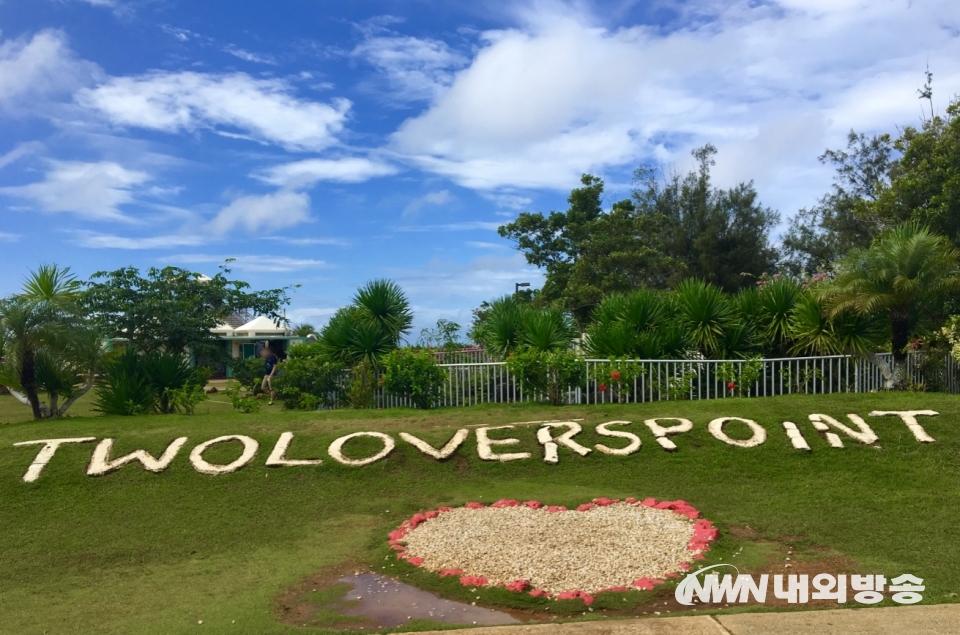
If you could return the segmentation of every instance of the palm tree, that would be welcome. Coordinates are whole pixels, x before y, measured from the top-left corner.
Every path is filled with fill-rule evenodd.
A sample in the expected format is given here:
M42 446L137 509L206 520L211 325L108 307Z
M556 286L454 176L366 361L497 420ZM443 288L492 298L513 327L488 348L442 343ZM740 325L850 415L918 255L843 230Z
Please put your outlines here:
M81 285L68 269L53 265L43 265L26 279L21 293L0 301L0 347L5 360L0 370L0 382L7 386L15 397L30 408L35 419L60 416L93 385L96 371L102 363L104 354L98 334L82 317L77 305ZM46 392L48 401L41 403L40 394ZM63 405L58 405L60 396L67 398Z
M863 315L878 313L886 316L890 330L890 343L894 361L893 371L885 364L879 364L888 388L902 386L906 380L906 347L922 319L933 317L940 312L942 301L947 294L960 288L960 253L947 238L932 233L929 229L914 222L909 222L878 236L869 248L852 250L834 265L835 279L822 290L825 316L834 319L849 311Z
M352 366L363 361L371 367L378 367L383 356L398 346L403 335L409 332L413 317L406 296L396 283L385 280L374 280L359 289L351 306L340 309L320 332L319 343L327 358Z

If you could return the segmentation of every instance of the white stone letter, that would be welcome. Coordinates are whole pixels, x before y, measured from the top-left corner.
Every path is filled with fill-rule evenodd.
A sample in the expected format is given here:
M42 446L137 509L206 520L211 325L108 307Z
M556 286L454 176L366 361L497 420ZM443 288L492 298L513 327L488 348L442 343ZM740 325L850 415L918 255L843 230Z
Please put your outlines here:
M386 434L378 432L357 432L338 438L329 445L328 452L334 460L345 465L359 467L371 464L384 458L392 452L395 447L395 442L393 438ZM379 452L369 457L362 459L350 459L343 454L342 449L345 443L351 439L361 437L366 437L375 438L381 440L384 446Z
M443 460L449 458L463 443L469 435L469 430L464 428L458 430L455 434L443 447L438 450L429 444L415 436L402 431L398 434L403 440L417 448L421 452L437 460Z
M545 423L538 431L537 436L538 442L544 447L544 462L556 465L558 461L558 446L562 445L582 456L589 454L592 450L581 445L571 438L582 431L582 427L574 422ZM551 430L555 428L564 428L568 430L556 437L552 437Z
M248 463L254 458L259 446L258 442L250 437L242 435L226 435L201 443L192 450L189 457L190 462L199 473L211 475L220 475L234 472ZM244 450L240 457L226 465L214 465L204 460L202 455L208 448L216 444L234 440L239 441L243 444Z
M822 432L831 446L837 448L844 448L843 443L838 435L830 431L831 426L843 432L852 438L868 445L879 441L877 436L861 417L855 414L846 415L859 430L856 431L825 414L810 414L809 418L815 429Z
M653 433L658 443L667 451L675 451L677 447L667 436L688 432L692 429L693 425L690 420L678 418L645 419L645 423ZM658 424L660 420L667 421L678 421L676 425L665 427Z
M488 427L477 428L476 433L478 449L478 455L481 460L506 462L509 461L527 459L531 457L531 453L527 452L496 454L492 451L492 445L514 445L520 443L519 439L514 438L500 439L490 439L488 435L489 431L493 430L514 428L511 424L502 426Z
M322 464L322 459L287 459L285 456L294 437L293 433L289 432L283 432L266 461L265 466L270 467L293 466L301 466L318 465Z
M791 443L794 448L799 450L810 451L811 449L800 432L796 424L792 422L786 421L782 424Z
M723 442L733 446L746 448L755 447L765 442L767 436L765 429L754 421L747 419L736 417L723 417L712 420L708 425L708 430L712 436ZM751 429L752 435L749 439L741 440L731 438L724 432L723 428L726 423L732 421L739 421L744 423Z
M167 447L158 459L145 450L138 450L110 461L110 454L113 448L114 439L104 439L95 447L87 472L88 476L100 476L119 469L126 464L136 461L140 462L145 470L157 473L164 471L170 464L187 440L187 437L180 437L173 440Z
M60 445L70 443L81 443L95 441L96 437L83 437L81 438L49 439L21 442L13 444L16 447L43 444L43 446L26 472L23 477L23 482L35 482L46 465L53 457Z
M602 444L596 444L595 448L604 454L622 456L627 456L636 452L641 448L642 442L638 435L624 431L610 430L608 426L617 425L628 425L632 422L626 421L611 421L597 425L595 430L598 435L617 438L621 438L630 440L629 444L622 448L611 448Z
M930 410L920 410L916 411L871 411L868 416L899 416L913 434L918 442L927 443L935 442L935 439L927 433L921 425L916 420L916 416L939 416L938 412Z

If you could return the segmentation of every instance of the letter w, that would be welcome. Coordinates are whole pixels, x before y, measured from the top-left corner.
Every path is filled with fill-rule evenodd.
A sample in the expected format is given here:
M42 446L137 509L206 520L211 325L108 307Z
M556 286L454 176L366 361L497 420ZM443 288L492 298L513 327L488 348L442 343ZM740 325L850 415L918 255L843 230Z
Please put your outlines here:
M160 472L166 469L186 442L188 437L180 437L173 440L167 447L160 457L156 458L145 450L138 450L110 461L110 456L114 440L109 438L102 440L95 448L87 472L88 476L99 476L117 470L128 463L136 461L140 463L144 469L153 472Z
M723 576L721 581L717 575L711 574L704 577L704 596L708 593L712 596L711 601L715 603L723 602L732 603L738 602L743 603L749 601L749 595L753 595L755 600L762 603L765 599L768 580L767 574L761 576L759 585L753 580L752 576L740 574L735 577L728 574Z

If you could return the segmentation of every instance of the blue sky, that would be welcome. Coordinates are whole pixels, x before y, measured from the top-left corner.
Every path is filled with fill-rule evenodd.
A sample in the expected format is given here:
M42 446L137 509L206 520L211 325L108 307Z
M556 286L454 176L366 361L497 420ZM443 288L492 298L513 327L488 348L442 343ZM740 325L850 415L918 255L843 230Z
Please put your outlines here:
M930 64L938 108L960 89L960 5L954 0L787 0L763 2L355 1L192 2L173 0L0 0L0 295L14 291L28 271L43 261L69 265L82 277L101 269L174 265L209 273L226 257L235 257L234 274L260 288L300 283L288 316L319 325L366 280L384 276L401 282L416 309L416 331L442 317L468 324L472 306L513 289L514 282L542 280L495 230L519 212L564 209L566 196L584 171L605 177L610 202L629 195L631 171L644 162L682 170L691 167L689 150L710 141L720 149L715 176L721 186L753 178L763 201L788 217L826 192L832 173L816 161L824 148L841 146L847 131L880 132L920 120L916 90Z

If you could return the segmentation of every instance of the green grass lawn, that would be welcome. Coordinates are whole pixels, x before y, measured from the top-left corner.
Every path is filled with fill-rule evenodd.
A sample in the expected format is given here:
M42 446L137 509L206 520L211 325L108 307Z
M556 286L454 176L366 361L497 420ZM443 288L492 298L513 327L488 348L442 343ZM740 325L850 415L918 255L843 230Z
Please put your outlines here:
M169 635L190 632L264 634L318 632L278 622L274 605L279 594L306 577L336 563L382 564L387 531L419 510L506 497L572 505L600 496L688 500L724 532L711 557L719 559L764 540L817 549L853 563L861 572L918 575L926 580L925 602L956 602L960 593L960 398L937 393L814 396L558 408L525 405L491 406L423 412L408 410L284 413L276 406L252 415L237 414L226 404L208 403L194 416L95 417L86 399L67 420L33 423L24 408L5 395L0 403L0 634L100 633ZM533 459L505 464L480 462L472 436L451 460L438 464L401 441L386 460L360 469L338 465L326 455L326 446L336 437L359 430L415 433L439 445L458 427L582 417L581 444L616 443L593 434L595 424L615 419L635 421L632 431L644 439L641 451L627 458L594 454L582 458L562 449L558 466L542 463L533 425L514 432ZM78 436L115 437L117 454L143 448L157 455L177 435L190 439L164 474L147 473L134 463L99 479L84 475L94 444L63 446L35 484L20 481L39 448L12 446L19 441ZM223 434L248 434L262 443L255 461L235 474L213 477L196 474L186 458L193 445ZM841 420L850 411L865 416L880 438L879 450L845 438L846 449L833 449L814 434L806 415L825 412ZM767 443L751 449L729 447L707 434L706 422L721 415L754 418L769 431ZM695 431L675 437L679 452L663 452L641 420L676 415L694 420ZM321 467L264 468L265 458L282 431L296 433L292 455L326 458ZM934 409L942 416L921 421L937 443L920 445L896 417L867 418L875 410ZM814 452L794 451L780 425L783 420L798 422ZM237 450L220 446L207 457L229 461ZM753 528L757 536L736 538L741 527Z

